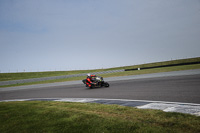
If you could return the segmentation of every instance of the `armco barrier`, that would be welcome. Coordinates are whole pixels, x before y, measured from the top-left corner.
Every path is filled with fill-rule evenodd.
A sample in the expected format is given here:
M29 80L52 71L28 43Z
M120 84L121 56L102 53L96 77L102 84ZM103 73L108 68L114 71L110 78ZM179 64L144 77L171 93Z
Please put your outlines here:
M130 69L125 69L125 71L129 71L138 70L149 69L156 68L167 67L176 66L189 65L196 64L200 64L199 60L198 62L194 62L184 63L175 64L165 65L156 66L150 67L145 67Z
M25 79L19 80L3 81L0 82L0 86L8 85L17 84L25 83L34 82L43 81L50 80L61 79L75 77L86 76L87 74L88 73L84 73L82 74L67 75L61 76L46 77L40 78ZM90 74L94 74L97 75L99 74L114 73L119 72L123 72L124 70L125 69L121 69L119 70L112 70L108 71L96 72Z

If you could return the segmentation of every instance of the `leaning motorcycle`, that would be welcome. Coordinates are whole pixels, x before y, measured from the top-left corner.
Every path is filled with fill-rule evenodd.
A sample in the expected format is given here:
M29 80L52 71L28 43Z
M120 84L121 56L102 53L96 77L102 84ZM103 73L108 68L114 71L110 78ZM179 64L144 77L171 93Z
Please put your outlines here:
M91 88L102 87L109 87L109 83L105 82L103 79L103 77L97 76L93 77L92 76L91 81L94 83L92 83L90 88L93 89ZM89 87L86 83L86 79L83 79L82 82L87 86L85 87Z

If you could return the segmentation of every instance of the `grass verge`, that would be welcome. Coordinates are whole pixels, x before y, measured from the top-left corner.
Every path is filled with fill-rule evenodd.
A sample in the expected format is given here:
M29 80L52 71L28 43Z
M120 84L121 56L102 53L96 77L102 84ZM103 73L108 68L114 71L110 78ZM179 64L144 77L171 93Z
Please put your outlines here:
M185 132L189 133L200 132L200 117L190 115L186 114L176 113L167 113L162 111L156 110L150 110L138 109L130 107L126 107L117 105L107 105L92 103L81 103L59 102L37 101L26 101L22 102L0 102L0 133L13 132L17 133L20 132L27 133L36 132L56 132L60 133L64 132L77 133L75 132L108 133L113 132L117 133L138 132L163 132L161 133L170 132Z
M79 74L83 73L87 73L98 72L111 70L128 69L141 68L146 67L150 67L164 65L169 65L182 63L199 62L200 62L200 57L195 58L183 59L168 61L160 62L144 64L131 66L118 67L114 68L105 69L87 70L68 71L58 71L40 72L31 72L13 73L0 73L0 81L18 80L23 79L39 78L44 77L60 76L65 75Z
M175 66L171 67L157 68L149 69L137 71L138 70L134 71L127 71L115 73L102 74L98 76L100 76L105 77L103 78L110 77L123 76L134 75L147 74L154 73L165 72L174 71L187 70L196 69L200 69L200 64L196 64L194 65ZM80 76L82 77L75 77L63 79L50 80L44 81L35 82L27 83L18 84L8 85L0 86L0 88L5 87L12 87L26 85L41 84L50 83L61 82L70 81L81 80L85 78L85 76Z

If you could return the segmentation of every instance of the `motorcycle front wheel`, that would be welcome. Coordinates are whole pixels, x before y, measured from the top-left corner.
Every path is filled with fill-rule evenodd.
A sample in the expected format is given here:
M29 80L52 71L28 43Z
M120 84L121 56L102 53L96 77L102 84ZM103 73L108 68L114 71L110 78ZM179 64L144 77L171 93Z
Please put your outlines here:
M104 84L105 87L109 87L109 85L106 81Z

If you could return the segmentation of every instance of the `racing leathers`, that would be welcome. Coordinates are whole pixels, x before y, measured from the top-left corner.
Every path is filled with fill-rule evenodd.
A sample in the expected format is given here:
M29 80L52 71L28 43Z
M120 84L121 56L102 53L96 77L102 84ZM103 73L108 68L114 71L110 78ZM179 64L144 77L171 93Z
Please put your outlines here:
M95 75L91 75L87 77L86 80L86 86L87 86L91 87L92 83L93 83L92 78L93 77L97 76Z

